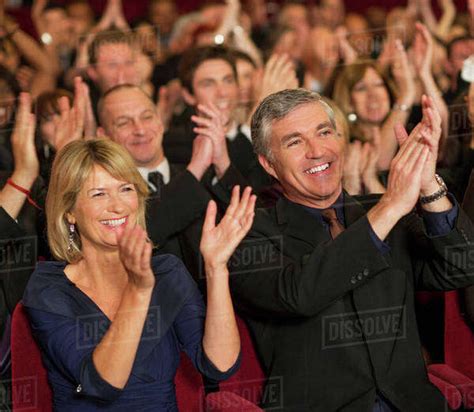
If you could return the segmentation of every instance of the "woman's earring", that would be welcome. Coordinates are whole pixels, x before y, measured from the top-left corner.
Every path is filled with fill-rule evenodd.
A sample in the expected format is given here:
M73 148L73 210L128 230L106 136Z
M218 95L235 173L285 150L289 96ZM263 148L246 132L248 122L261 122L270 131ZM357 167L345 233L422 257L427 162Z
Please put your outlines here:
M349 122L352 123L356 122L357 120L357 114L354 112L350 112L352 113L349 113L347 117Z
M75 232L75 228L74 224L70 224L69 227L69 228L68 247L67 249L69 253L73 251L74 239Z

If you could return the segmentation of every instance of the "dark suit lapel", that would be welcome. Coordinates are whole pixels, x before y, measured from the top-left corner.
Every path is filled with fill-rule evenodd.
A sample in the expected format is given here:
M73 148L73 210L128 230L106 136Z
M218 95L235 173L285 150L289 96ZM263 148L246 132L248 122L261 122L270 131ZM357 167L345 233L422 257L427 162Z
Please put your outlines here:
M331 239L328 232L320 222L300 205L294 203L283 197L277 201L276 208L277 222L280 226L284 235L306 242L314 248L320 243L329 241ZM289 248L290 244L285 244L285 248Z
M345 224L346 228L353 224L355 222L367 213L367 211L364 207L358 200L351 196L346 192L344 192L344 212Z

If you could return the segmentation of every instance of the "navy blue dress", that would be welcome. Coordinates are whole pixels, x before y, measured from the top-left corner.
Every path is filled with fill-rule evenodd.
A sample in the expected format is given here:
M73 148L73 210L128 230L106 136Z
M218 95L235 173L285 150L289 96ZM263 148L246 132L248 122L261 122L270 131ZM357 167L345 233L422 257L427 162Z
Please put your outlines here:
M28 284L22 301L27 310L34 335L42 350L43 358L53 392L55 411L177 411L174 378L179 362L179 352L184 350L198 370L207 377L217 381L227 379L239 368L240 355L235 364L226 372L220 372L205 355L202 347L205 313L205 306L198 288L181 261L173 255L163 255L152 258L152 267L156 281L141 339L130 377L123 391L114 387L100 377L92 361L92 352L107 330L111 322L95 303L66 277L64 270L66 262L40 262ZM126 328L133 326L124 324L119 326Z

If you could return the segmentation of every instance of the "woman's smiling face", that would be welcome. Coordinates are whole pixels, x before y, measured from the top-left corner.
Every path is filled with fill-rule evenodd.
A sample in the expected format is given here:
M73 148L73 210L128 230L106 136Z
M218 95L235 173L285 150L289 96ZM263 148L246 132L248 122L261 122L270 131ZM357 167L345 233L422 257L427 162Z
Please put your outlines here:
M360 81L355 84L351 91L351 102L355 113L361 121L376 124L380 124L386 117L390 110L390 96L384 80L373 68L369 67Z
M101 167L95 165L80 191L73 209L67 216L69 223L75 224L80 235L83 250L88 247L105 250L113 249L117 247L116 233L124 230L126 224L136 225L137 221L137 213L139 204L137 192L134 185L128 182L118 180Z

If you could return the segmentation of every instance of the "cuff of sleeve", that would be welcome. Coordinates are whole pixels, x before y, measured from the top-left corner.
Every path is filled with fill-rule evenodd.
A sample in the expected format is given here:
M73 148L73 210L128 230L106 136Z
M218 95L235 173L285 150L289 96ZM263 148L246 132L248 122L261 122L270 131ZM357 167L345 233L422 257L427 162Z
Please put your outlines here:
M1 206L0 208L0 221L2 224L2 230L0 235L0 239L4 240L12 238L20 237L21 236L25 236L24 232L19 225L17 220L13 219Z
M447 234L454 229L456 220L459 210L459 206L454 196L450 193L448 193L448 197L451 202L454 206L450 210L442 212L428 212L422 209L422 215L426 230L427 234L431 237L448 235Z
M86 356L82 363L80 378L82 379L76 388L76 393L96 398L106 402L111 402L117 399L122 394L122 390L111 385L100 376L94 365L91 352L90 354Z
M226 171L222 177L214 184L212 183L211 189L214 196L219 202L225 205L229 204L232 190L235 185L240 185L242 188L248 184L244 177L240 173L232 163L231 164Z
M229 378L240 368L241 360L241 351L239 351L239 354L234 364L226 371L220 371L212 362L207 356L201 345L200 345L198 356L198 364L197 366L200 372L210 379L217 381L221 381L225 380Z
M389 245L386 242L382 241L374 231L371 225L369 223L369 235L372 240L374 244L380 252L382 254L387 254L391 250Z

